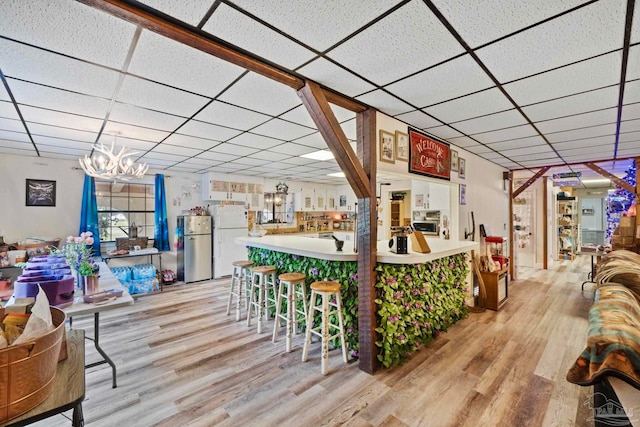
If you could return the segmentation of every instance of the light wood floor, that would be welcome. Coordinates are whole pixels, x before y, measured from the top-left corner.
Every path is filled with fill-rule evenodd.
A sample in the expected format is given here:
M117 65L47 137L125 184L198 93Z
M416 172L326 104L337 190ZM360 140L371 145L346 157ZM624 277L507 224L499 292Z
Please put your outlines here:
M405 365L370 376L357 368L357 363L343 364L337 350L330 353L330 376L320 376L319 345L314 345L307 363L301 363L301 338L297 339L293 353L285 354L283 338L277 345L270 342L270 327L261 335L225 314L229 280L168 287L164 293L137 298L134 306L101 315L101 343L118 365L118 389L111 389L111 370L105 365L88 370L86 376L85 420L88 426L321 426L325 425L374 426L587 426L590 415L586 404L592 389L575 386L565 380L566 372L586 344L587 312L593 298L592 285L587 285L584 294L579 289L588 269L588 257L580 257L575 262L564 261L553 271L534 271L529 279L511 283L508 302L502 311L472 314L418 353ZM92 317L74 319L74 327L83 327L92 336ZM57 416L38 425L43 426L71 425L67 419ZM87 342L87 361L96 360L96 354L91 343Z

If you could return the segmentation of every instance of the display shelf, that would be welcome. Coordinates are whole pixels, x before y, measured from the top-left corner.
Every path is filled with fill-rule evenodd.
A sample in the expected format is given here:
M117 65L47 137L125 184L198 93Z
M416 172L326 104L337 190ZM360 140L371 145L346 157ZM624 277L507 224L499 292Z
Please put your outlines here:
M558 253L557 258L560 260L571 260L575 259L576 253L576 248L579 247L579 227L577 222L578 214L577 203L575 197L566 197L557 200L556 212L557 216L558 242Z
M506 266L498 271L493 272L483 271L480 272L485 287L487 299L486 302L486 308L497 311L508 301L508 267Z

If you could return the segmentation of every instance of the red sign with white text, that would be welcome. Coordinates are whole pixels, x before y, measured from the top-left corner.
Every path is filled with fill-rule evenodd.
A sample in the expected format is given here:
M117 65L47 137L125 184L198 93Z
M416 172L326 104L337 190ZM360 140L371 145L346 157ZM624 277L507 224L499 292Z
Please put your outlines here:
M450 148L449 144L437 141L409 127L409 138L410 142L409 147L409 172L443 179L450 180Z

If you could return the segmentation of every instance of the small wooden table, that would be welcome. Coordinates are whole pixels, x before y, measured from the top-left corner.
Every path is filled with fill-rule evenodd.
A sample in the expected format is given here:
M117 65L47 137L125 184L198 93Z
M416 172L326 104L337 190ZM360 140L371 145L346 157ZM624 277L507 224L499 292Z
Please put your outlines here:
M485 286L486 295L487 297L486 304L486 308L497 311L507 302L508 296L508 264L502 269L494 272L482 271L480 273Z
M24 426L39 421L68 410L73 409L72 427L80 427L84 425L82 405L85 395L85 371L84 330L72 330L67 332L67 348L68 358L58 364L52 394L43 402L28 412L19 417L13 419L1 426L11 427Z

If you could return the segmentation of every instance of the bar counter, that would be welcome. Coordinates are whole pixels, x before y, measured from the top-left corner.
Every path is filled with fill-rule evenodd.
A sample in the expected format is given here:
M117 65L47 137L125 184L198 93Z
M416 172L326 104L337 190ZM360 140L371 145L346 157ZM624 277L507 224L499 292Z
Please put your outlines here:
M357 261L358 255L353 250L353 241L345 241L342 252L337 251L333 239L324 239L290 235L268 235L261 237L242 237L236 238L236 243L248 246L331 261ZM409 254L396 254L389 251L388 241L377 241L377 262L388 264L417 264L429 262L448 256L467 252L479 249L479 243L470 241L447 240L436 238L431 239L426 238L432 252L424 254L411 251L411 244L409 240Z

